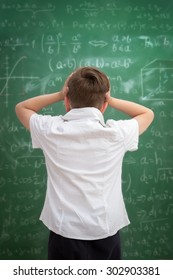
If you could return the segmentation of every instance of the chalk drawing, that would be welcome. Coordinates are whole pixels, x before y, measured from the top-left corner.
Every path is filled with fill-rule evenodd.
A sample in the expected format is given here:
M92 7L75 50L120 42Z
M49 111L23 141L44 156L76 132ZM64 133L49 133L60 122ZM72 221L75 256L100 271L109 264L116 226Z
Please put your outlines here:
M16 62L13 67L12 66L10 71L10 59L7 55L5 58L5 75L0 77L0 81L4 81L5 82L2 88L1 90L0 88L0 96L5 95L5 106L8 107L9 100L10 90L9 82L12 80L21 80L30 79L28 80L38 79L39 77L23 75L15 75L14 73L17 67L23 60L27 59L27 57L25 56L20 57Z
M108 46L108 43L102 40L95 40L87 42L94 47L98 47L102 48L106 46L107 44Z
M156 59L145 65L141 70L141 84L142 98L148 100L173 100L173 60L162 60Z

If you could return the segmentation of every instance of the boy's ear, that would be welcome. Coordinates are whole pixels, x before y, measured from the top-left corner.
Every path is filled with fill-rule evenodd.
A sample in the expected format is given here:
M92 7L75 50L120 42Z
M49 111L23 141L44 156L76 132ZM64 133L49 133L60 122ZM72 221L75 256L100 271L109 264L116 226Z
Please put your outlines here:
M65 95L64 99L65 109L66 107L66 112L69 112L71 110L71 106L69 100L68 95Z

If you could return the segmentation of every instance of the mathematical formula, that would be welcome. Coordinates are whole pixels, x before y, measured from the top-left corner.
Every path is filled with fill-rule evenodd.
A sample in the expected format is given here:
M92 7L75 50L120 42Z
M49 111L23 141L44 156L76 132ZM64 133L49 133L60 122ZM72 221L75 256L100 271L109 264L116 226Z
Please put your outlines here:
M16 104L22 100L37 95L59 91L68 75L78 67L83 66L95 66L106 72L111 84L111 95L121 99L126 99L137 102L153 109L155 114L155 119L152 125L145 134L140 137L139 151L125 154L122 178L123 182L122 186L125 203L132 224L122 230L123 249L122 254L124 259L166 259L173 258L172 230L173 226L173 128L173 61L172 57L173 49L173 25L172 21L173 13L171 1L152 3L148 0L144 1L132 1L128 4L121 0L113 1L65 1L57 4L54 0L31 3L27 1L18 1L14 3L3 0L0 6L0 54L1 58L0 73L0 104L1 108L0 137L0 211L1 218L0 235L0 258L23 259L36 259L47 258L47 231L39 221L39 217L45 197L47 176L44 157L41 151L32 149L30 135L17 120L14 109ZM54 115L66 113L62 103L44 109L41 113ZM119 119L119 113L113 109L109 107L105 114L105 119Z

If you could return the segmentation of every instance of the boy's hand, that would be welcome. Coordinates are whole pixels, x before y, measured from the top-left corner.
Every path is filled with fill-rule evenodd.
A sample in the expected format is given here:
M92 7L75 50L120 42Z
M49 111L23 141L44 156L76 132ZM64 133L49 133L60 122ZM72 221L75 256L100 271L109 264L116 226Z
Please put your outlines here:
M65 97L68 93L69 89L67 85L65 84L67 83L65 83L61 91L58 93L60 97L60 100L64 100Z
M109 105L110 96L111 97L110 93L110 89L105 95L105 102L108 102Z
M63 87L59 94L60 94L61 98L61 100L64 100L65 96L67 95L69 90L68 86L68 82L70 78L73 74L75 72L72 72L68 77L65 82Z

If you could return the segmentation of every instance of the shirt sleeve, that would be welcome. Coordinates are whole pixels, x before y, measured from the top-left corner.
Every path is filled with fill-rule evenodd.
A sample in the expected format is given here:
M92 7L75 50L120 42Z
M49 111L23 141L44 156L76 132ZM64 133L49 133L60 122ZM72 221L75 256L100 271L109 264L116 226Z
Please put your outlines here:
M37 114L33 114L30 119L30 129L32 145L33 148L42 148L42 147L46 133L48 132L50 126L50 122L51 116L46 116L40 115L36 113Z
M121 140L119 141L123 141L124 145L126 151L134 151L138 149L139 135L139 126L137 120L133 119L129 119L131 120L118 120L120 121L111 120L107 121L107 125L110 127L115 128L117 137Z

